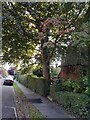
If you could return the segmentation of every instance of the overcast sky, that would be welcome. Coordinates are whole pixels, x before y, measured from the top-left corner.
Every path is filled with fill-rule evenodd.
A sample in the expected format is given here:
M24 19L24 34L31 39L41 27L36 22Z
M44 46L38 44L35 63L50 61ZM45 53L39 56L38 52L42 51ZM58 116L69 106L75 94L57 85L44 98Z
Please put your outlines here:
M7 63L4 65L3 66L7 71L10 67L8 63Z

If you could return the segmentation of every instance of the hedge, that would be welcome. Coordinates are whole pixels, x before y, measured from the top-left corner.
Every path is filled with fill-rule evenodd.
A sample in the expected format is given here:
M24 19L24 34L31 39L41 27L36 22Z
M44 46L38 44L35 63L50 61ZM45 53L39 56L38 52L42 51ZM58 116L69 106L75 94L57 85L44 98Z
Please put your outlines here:
M43 96L47 96L49 92L49 90L48 87L49 89L47 81L43 78L42 77L38 77L31 75L19 75L18 80L18 81L27 87L38 93Z
M56 102L64 107L69 111L76 114L78 116L82 118L90 118L90 97L84 94L78 93L69 92L63 91L59 91L59 87L58 89L55 85L52 85L50 88L50 95L52 96L53 100L57 101Z

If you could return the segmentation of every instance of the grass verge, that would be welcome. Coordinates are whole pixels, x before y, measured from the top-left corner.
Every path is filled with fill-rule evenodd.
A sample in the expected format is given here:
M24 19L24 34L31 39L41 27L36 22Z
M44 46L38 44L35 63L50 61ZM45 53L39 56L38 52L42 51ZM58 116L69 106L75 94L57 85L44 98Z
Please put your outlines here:
M37 110L35 106L31 104L30 105L29 110L30 118L42 118L40 119L45 120L46 118L38 111L40 110Z
M34 105L30 103L28 107L29 113L30 118L42 118L42 120L45 120L45 118L41 113ZM17 83L14 82L13 86L16 92L21 96L25 98L25 96L23 92L19 87L17 84Z
M15 90L20 96L25 97L24 93L22 91L17 84L17 83L14 82L13 86Z

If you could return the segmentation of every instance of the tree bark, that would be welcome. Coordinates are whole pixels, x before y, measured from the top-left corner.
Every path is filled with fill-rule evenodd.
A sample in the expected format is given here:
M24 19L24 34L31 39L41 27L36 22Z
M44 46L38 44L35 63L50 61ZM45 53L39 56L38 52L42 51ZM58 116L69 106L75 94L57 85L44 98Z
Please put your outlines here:
M43 72L43 76L48 82L49 84L50 82L50 62L49 55L48 48L45 44L47 41L48 43L48 32L50 31L47 30L46 38L43 38L41 41L41 56L42 60Z
M50 81L50 70L48 56L47 47L43 48L42 49L42 59L43 71L43 77L48 81Z

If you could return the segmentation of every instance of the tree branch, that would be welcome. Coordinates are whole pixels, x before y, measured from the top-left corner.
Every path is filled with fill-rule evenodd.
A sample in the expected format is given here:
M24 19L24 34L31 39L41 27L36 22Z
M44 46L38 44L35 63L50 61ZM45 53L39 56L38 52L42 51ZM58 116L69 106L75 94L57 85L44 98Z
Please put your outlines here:
M61 39L64 35L63 33L62 36L60 33L58 36L57 34L57 38L56 36L54 47L49 58L52 58L54 52L56 48L56 45L58 41L59 36L60 37L60 41ZM75 19L72 19L71 24L69 24L65 29L64 27L64 31L70 27L72 26L70 25L74 25L76 22L83 9L80 9L79 13L78 14ZM60 36L61 35L61 37Z

